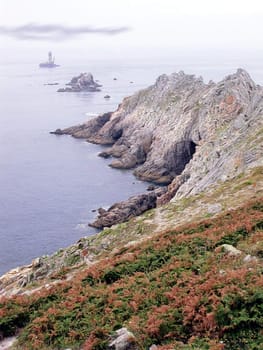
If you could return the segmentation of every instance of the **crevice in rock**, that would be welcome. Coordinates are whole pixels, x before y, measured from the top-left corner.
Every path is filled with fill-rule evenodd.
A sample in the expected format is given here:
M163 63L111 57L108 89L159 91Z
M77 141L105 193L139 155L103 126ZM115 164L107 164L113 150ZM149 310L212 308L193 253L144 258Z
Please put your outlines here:
M112 131L112 135L111 135L114 141L116 141L121 138L121 137L123 133L123 129L117 129Z
M196 150L196 144L191 140L184 140L174 144L165 155L165 161L167 165L167 170L174 176L180 175L183 171L192 158Z

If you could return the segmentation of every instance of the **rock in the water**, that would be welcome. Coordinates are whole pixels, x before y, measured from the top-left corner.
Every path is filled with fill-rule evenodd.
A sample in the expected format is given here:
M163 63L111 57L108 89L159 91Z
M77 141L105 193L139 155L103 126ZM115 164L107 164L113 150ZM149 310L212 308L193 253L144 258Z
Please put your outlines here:
M152 191L156 189L157 188L153 185L149 185L147 188L147 191Z
M111 349L118 350L139 350L139 347L136 340L135 336L131 332L126 329L128 328L122 328L118 330L117 330L115 335L109 345L110 350Z
M159 188L151 192L134 196L123 202L117 203L112 206L107 210L100 208L98 210L98 217L94 222L89 224L91 226L97 228L110 227L115 224L124 222L135 216L139 215L147 210L151 209L156 207L157 198L165 193L166 189L164 186L163 188Z
M105 151L106 152L100 152L98 155L98 156L106 159L110 157L110 154L109 153Z
M43 84L46 86L53 86L58 85L60 84L56 82L54 83L49 83Z
M64 134L62 130L60 128L58 129L54 130L56 131L51 131L50 134L63 135Z
M109 95L105 95L104 98L106 99L110 99L112 97Z
M91 92L100 91L99 87L102 87L98 83L94 81L93 75L90 73L81 73L79 76L72 78L70 82L66 84L70 87L62 88L58 89L58 92L77 92L86 91Z

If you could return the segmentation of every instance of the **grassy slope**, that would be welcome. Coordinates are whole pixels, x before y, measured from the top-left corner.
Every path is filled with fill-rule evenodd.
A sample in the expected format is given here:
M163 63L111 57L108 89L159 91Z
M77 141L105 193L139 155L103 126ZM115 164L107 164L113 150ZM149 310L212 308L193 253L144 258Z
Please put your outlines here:
M93 263L106 256L119 247L132 245L149 238L165 230L173 229L178 226L193 223L207 218L211 218L231 208L233 209L238 207L248 200L260 198L263 196L263 167L259 167L253 169L245 174L240 174L237 178L229 180L211 187L205 191L194 196L178 199L174 202L168 204L153 210L148 211L140 216L132 219L128 222L117 225L109 229L104 230L98 234L91 237L85 237L81 239L75 244L67 248L60 250L51 256L42 257L40 266L26 266L18 269L17 272L12 271L6 276L0 279L0 295L7 295L11 293L32 293L45 284L52 285L62 278L70 278L82 268L86 268L89 264ZM211 208L215 207L219 207L219 212L211 212ZM25 280L27 282L26 286L21 287Z
M76 273L71 281L62 281L48 290L44 289L29 296L17 296L1 300L0 309L0 330L5 336L13 334L18 328L23 328L19 337L18 349L62 349L66 347L78 348L85 343L84 349L105 349L108 340L113 331L125 325L136 335L140 348L147 349L152 343L159 344L162 349L260 349L263 342L263 286L262 269L263 247L263 210L262 199L257 199L239 208L212 219L206 219L199 223L186 225L176 229L168 229L136 245L122 247L90 267ZM231 244L242 250L242 254L236 257L230 256L219 247L225 243ZM243 260L246 254L256 255L257 259L245 264Z

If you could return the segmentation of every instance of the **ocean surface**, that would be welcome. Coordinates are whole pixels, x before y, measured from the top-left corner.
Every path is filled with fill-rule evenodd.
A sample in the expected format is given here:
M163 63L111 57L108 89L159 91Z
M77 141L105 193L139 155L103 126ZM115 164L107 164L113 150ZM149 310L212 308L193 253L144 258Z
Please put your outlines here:
M97 232L86 225L97 215L92 210L102 207L107 207L132 195L143 192L149 184L137 180L130 171L121 171L108 167L109 160L98 158L97 154L102 150L102 146L95 145L67 136L56 136L48 133L53 130L70 126L83 122L101 113L115 110L124 97L153 83L160 74L183 70L187 73L202 75L207 81L211 79L218 81L241 66L247 69L257 83L263 84L263 67L262 60L256 57L251 61L238 59L221 61L217 59L194 59L190 56L164 60L147 59L130 61L89 60L88 55L76 62L62 57L59 62L62 66L55 69L40 69L38 65L39 61L31 58L20 60L15 57L0 60L0 244L0 275L14 267L30 263L33 258L52 253L77 241L79 238ZM103 86L101 92L89 93L59 93L55 91L81 72L91 72ZM60 83L57 86L44 85L49 83ZM106 94L111 96L110 100L103 99Z

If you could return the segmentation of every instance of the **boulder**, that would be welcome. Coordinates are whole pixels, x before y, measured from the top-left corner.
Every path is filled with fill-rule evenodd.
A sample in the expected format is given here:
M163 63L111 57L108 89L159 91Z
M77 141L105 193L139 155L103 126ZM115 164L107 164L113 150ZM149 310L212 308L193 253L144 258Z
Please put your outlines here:
M131 332L126 329L128 328L122 328L118 330L117 330L115 335L111 338L113 338L109 344L109 349L120 350L139 350L139 347L136 340L135 336Z
M252 256L249 254L245 256L243 260L244 264L245 263L257 262L258 260L258 258L254 256Z
M229 244L224 244L222 245L216 249L219 250L223 251L227 253L227 255L231 256L236 257L242 254L242 252L233 246Z

